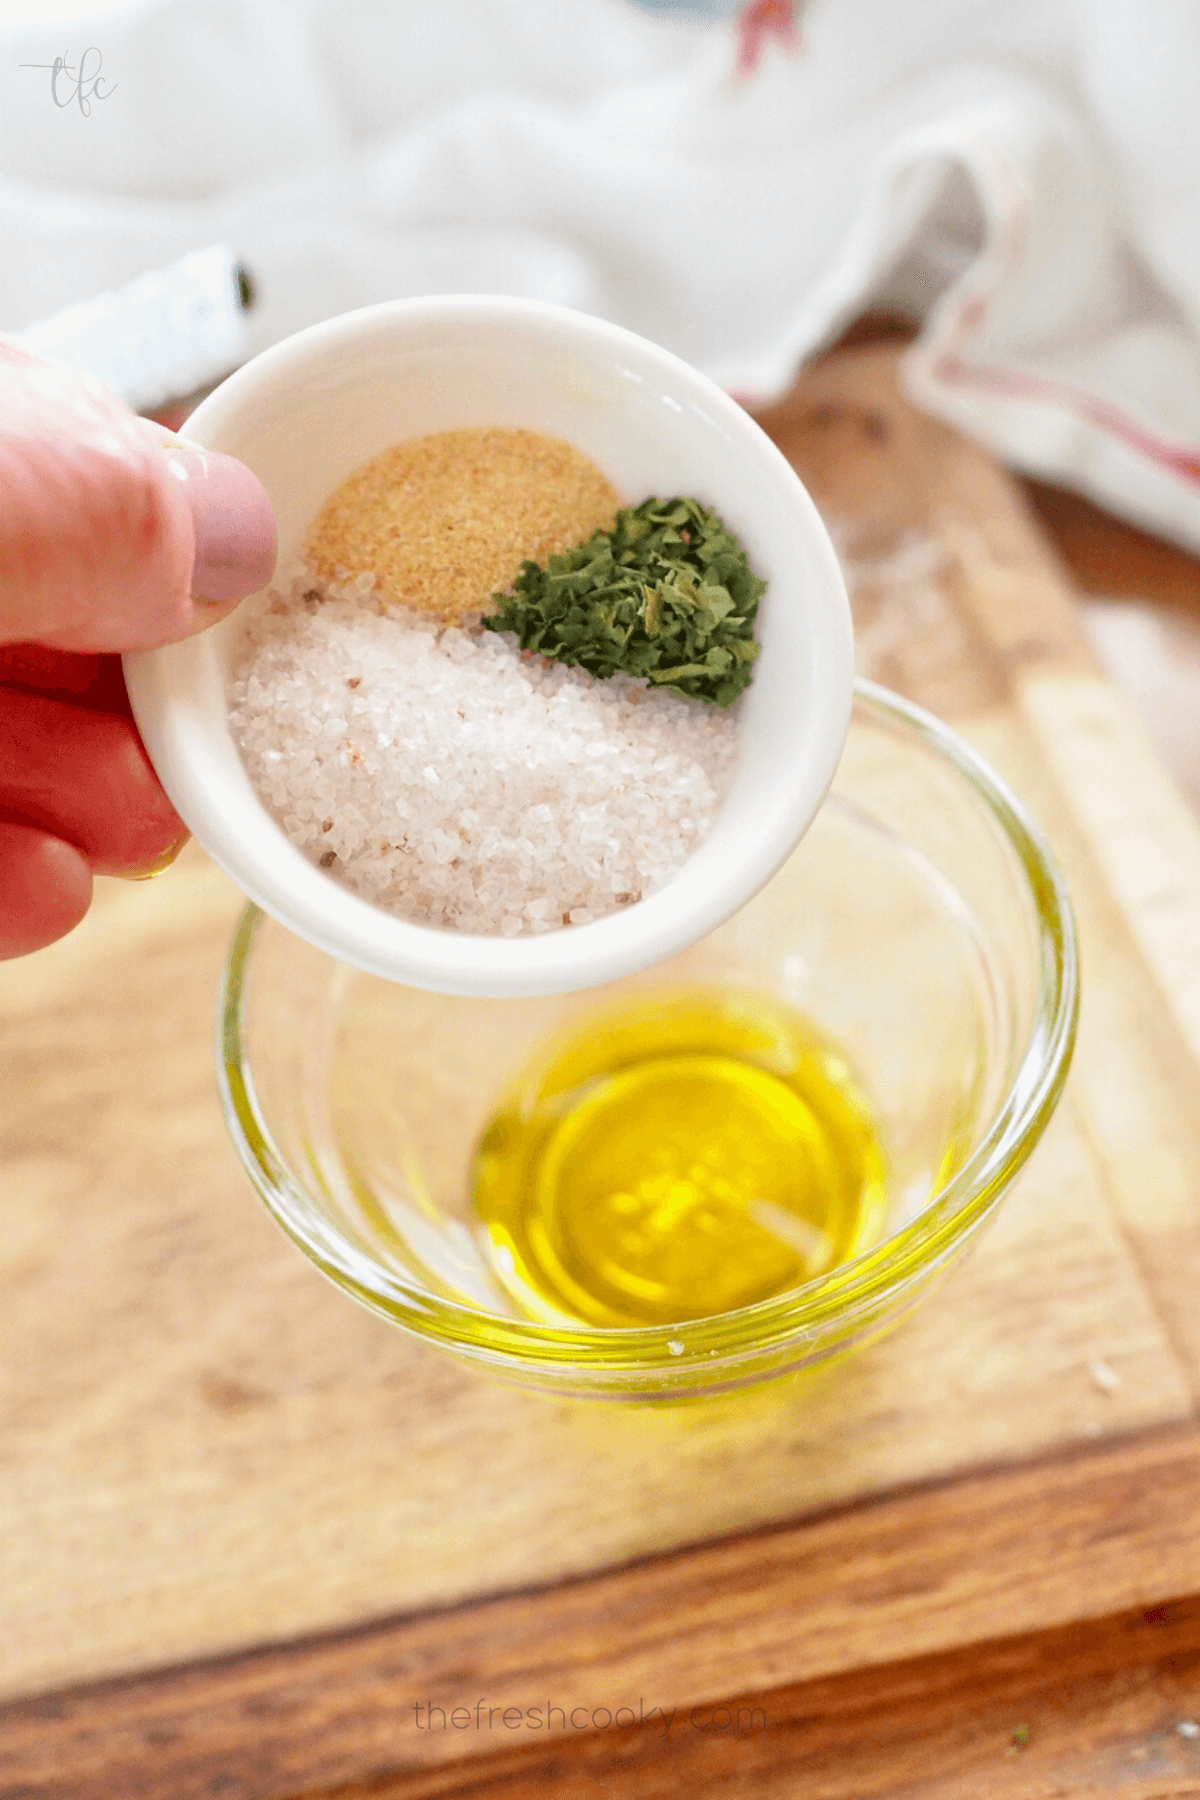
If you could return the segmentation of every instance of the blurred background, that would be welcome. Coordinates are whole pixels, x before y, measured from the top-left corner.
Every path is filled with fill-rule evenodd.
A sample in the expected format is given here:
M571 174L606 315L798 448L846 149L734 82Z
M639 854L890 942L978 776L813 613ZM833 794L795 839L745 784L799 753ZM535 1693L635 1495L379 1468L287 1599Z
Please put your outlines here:
M1200 741L1188 731L1200 661L1192 555L1200 552L1200 119L1191 88L1200 60L1200 10L1187 0L907 0L437 0L142 0L138 4L0 0L0 329L87 364L142 411L185 400L255 351L320 318L382 299L454 289L524 294L603 314L670 346L757 408L779 400L803 366L873 320L908 340L901 376L912 401L981 442L1032 481L1034 500L1094 595L1122 600L1088 611L1094 646L1147 706L1181 777L1200 802ZM1168 602L1151 611L1136 605L1137 544L1166 545ZM167 270L100 314L55 315ZM1113 518L1135 535L1104 536Z

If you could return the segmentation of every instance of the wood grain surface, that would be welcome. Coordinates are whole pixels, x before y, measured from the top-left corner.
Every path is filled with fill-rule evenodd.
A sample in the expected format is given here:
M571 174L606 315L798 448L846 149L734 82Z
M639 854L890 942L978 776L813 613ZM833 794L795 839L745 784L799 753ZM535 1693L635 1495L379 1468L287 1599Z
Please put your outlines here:
M584 1581L439 1612L304 1646L9 1705L0 1714L0 1795L35 1794L46 1800L199 1800L217 1792L233 1800L272 1800L392 1771L411 1771L554 1738L579 1745L629 1710L642 1722L657 1709L682 1718L737 1696L758 1701L796 1680L867 1668L952 1647L1169 1600L1193 1583L1200 1561L1200 1431L1189 1428L871 1503L813 1520L643 1562Z
M943 1800L1191 1800L1200 1793L1200 1601L1191 1600L932 1656L693 1709L670 1720L595 1732L575 1745L509 1750L478 1762L312 1793L311 1800L532 1800L552 1792L617 1800L688 1800L699 1794L745 1800Z
M296 1795L496 1753L481 1731L420 1732L410 1710L418 1702L581 1705L704 1705L1110 1614L1200 1591L1196 1410L1200 1381L1200 932L1200 839L1131 711L1092 666L1065 580L1014 485L989 460L904 404L891 352L857 351L820 366L767 422L831 517L854 581L860 653L868 672L939 710L987 752L1033 807L1067 870L1082 933L1086 995L1076 1067L1052 1128L977 1254L913 1322L812 1391L783 1387L743 1406L654 1413L571 1406L496 1388L399 1335L326 1286L260 1212L225 1140L212 1082L212 993L239 899L196 851L149 888L107 885L93 916L62 945L0 974L0 1143L7 1226L0 1247L0 1735L0 1795ZM561 1749L585 1783L596 1765L566 1731Z

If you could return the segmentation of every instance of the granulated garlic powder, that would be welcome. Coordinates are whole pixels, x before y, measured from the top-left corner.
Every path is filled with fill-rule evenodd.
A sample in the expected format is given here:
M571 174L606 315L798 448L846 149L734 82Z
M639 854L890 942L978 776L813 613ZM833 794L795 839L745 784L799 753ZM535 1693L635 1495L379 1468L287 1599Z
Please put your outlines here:
M510 587L523 560L539 561L584 541L597 527L611 527L621 499L595 464L565 441L525 429L465 428L409 440L387 449L349 477L324 505L309 536L305 558L315 573L328 582L370 573L386 602L457 624L467 615L491 609L492 595Z

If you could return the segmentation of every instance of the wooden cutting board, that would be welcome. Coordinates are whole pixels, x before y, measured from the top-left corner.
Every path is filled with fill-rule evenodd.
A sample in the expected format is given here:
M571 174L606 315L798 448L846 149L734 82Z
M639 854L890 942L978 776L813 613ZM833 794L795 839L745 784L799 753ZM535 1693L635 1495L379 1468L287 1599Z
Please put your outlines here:
M1200 1591L1200 838L1129 708L1088 659L1064 577L1004 472L900 397L894 352L874 349L825 362L766 421L833 523L853 580L861 668L947 717L993 760L1035 811L1064 865L1081 928L1085 994L1076 1063L1056 1120L977 1253L911 1322L814 1390L772 1389L743 1406L641 1411L560 1403L491 1385L370 1316L324 1282L267 1219L226 1143L213 1083L213 992L241 899L195 849L151 885L104 884L88 921L58 947L0 971L0 1797L305 1796L371 1778L373 1794L450 1792L462 1765L546 1740L545 1707L564 1741L605 1730L604 1713L705 1708L817 1678ZM472 1721L430 1729L428 1705Z

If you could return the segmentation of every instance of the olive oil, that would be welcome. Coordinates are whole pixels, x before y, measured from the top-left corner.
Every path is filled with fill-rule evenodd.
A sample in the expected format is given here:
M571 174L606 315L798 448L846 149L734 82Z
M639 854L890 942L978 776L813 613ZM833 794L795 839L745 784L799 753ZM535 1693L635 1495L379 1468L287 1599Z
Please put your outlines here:
M648 993L583 1019L549 1043L502 1100L477 1149L473 1198L496 1276L525 1313L545 1322L626 1326L670 1324L745 1306L801 1285L869 1247L880 1235L884 1210L884 1159L870 1111L843 1056L798 1013L771 996L748 990L696 987Z

